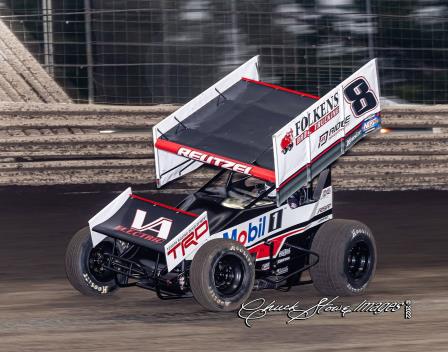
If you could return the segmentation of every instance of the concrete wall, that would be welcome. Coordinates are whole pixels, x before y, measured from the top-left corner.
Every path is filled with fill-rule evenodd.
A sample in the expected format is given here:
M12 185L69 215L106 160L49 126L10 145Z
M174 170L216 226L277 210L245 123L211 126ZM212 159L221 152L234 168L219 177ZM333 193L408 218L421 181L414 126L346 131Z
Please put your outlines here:
M2 114L0 118L0 186L19 185L37 185L111 183L146 184L147 189L154 189L154 173L151 126L174 110L174 106L164 105L145 107L128 107L62 104L30 104L2 103L0 107ZM424 189L448 189L448 107L442 106L425 107L417 106L401 106L383 110L383 127L413 129L412 133L377 134L360 143L337 162L333 170L334 183L338 189L381 190ZM180 192L199 186L216 171L203 167L196 172L171 185L167 191L176 190ZM99 130L120 129L120 133L103 134Z

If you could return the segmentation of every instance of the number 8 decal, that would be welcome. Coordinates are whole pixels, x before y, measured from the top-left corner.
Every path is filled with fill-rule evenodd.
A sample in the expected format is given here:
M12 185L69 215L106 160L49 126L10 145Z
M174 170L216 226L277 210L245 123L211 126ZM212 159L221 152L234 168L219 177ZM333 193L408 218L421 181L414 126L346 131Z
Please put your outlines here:
M368 83L363 77L359 77L346 86L344 90L344 95L346 99L350 103L353 114L354 113L355 117L359 117L365 113L373 109L377 106L378 102L376 96L370 88Z

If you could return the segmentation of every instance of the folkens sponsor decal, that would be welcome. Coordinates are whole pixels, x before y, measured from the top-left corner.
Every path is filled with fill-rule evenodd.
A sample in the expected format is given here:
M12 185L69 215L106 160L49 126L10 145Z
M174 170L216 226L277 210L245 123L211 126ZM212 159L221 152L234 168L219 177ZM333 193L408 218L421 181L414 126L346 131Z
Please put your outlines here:
M337 90L335 93L315 108L302 116L299 119L295 124L295 136L292 136L292 130L287 132L280 142L280 146L284 155L295 146L293 145L298 145L313 133L330 121L340 113L340 106L339 93Z

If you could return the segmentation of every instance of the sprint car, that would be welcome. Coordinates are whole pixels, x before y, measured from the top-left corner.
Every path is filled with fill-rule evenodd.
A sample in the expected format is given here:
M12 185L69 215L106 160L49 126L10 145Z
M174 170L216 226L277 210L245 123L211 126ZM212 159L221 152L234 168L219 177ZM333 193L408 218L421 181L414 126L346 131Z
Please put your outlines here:
M74 288L87 295L107 295L122 287L136 286L154 291L162 299L194 297L204 308L214 311L228 311L238 309L254 290L269 289L287 290L293 286L312 283L324 295L351 295L363 293L375 273L377 252L372 231L364 224L355 220L332 219L333 189L331 183L331 167L336 160L366 135L379 129L381 124L376 60L372 60L321 98L260 81L257 55L159 123L153 129L153 137L157 186L162 187L206 164L218 170L216 175L175 207L150 200L127 189L88 221L88 225L75 234L68 246L66 254L66 271L68 279ZM309 272L308 280L301 274Z

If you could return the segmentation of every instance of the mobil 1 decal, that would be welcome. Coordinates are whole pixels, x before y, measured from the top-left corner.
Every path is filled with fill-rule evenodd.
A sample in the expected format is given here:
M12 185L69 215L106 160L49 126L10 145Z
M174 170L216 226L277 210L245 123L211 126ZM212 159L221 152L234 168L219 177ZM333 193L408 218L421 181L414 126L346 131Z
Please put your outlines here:
M283 211L284 210L280 209L274 212L269 215L269 226L268 231L271 232L275 231L281 228L282 226L282 219Z
M248 247L256 243L281 229L283 225L283 209L279 208L274 211L252 219L227 230L221 232L223 238L231 239L239 242L245 246Z

